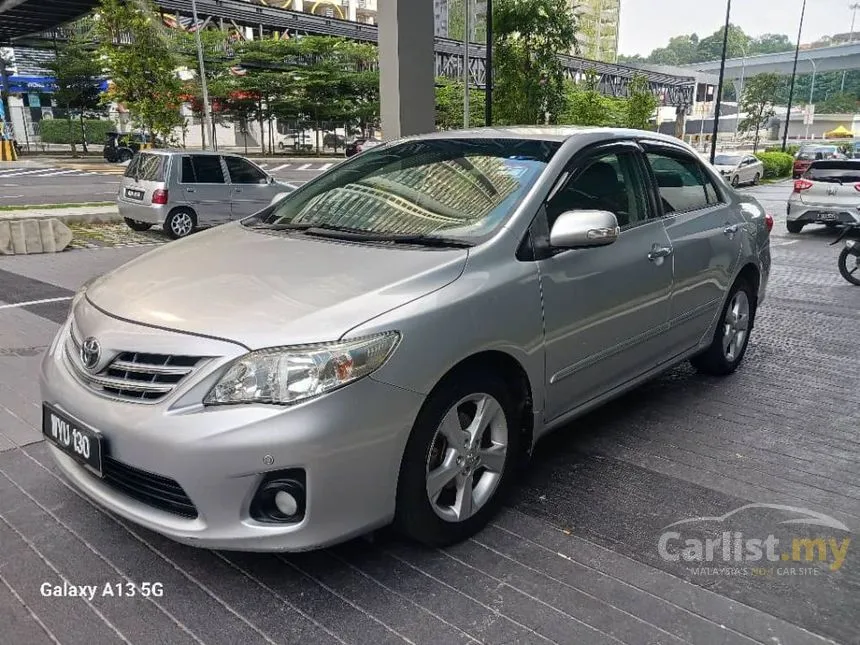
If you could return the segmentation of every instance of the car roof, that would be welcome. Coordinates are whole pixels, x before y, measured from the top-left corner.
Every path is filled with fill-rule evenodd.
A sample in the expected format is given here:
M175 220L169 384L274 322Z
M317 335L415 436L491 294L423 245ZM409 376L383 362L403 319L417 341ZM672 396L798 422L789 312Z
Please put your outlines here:
M563 142L575 137L588 133L603 133L613 138L617 138L626 136L639 138L646 137L653 140L660 140L669 143L680 144L680 140L672 136L662 134L657 132L631 129L590 126L566 126L520 126L484 127L462 130L443 131L409 137L404 139L449 139L500 138Z
M141 151L141 154L153 154L169 156L170 155L189 155L222 156L241 157L241 154L224 151L209 151L187 150L161 149L147 149Z

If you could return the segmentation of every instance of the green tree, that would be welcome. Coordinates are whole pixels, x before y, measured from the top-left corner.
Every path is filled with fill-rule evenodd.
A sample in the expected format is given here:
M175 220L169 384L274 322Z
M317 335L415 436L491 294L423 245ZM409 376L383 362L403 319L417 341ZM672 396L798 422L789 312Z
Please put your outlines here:
M435 103L436 109L436 125L439 130L463 128L464 106L464 90L463 83L440 77L436 79ZM485 125L485 113L484 108L485 95L484 91L470 86L470 127L480 127Z
M858 95L845 92L843 93L837 93L829 97L818 106L816 111L822 114L845 113L855 113L858 107Z
M651 91L647 78L642 75L636 75L628 85L628 96L625 103L625 123L627 127L644 130L650 128L650 121L659 103L657 99Z
M698 44L695 54L696 60L690 62L697 62L720 59L722 54L723 39L725 28L721 27L711 35L702 39ZM751 47L751 40L738 26L730 24L727 45L727 58L743 57L745 50L747 55L754 53Z
M537 124L546 122L555 123L565 106L564 85L564 70L557 53L571 51L576 43L575 30L575 19L569 8L569 0L499 0L495 6L493 19L495 48L494 71L495 76L494 109L499 124Z
M607 97L599 91L597 74L594 70L590 70L585 73L585 78L578 83L567 82L565 90L565 107L559 118L559 123L579 125L620 127L625 121L626 99Z
M68 128L72 130L72 119L76 113L81 137L70 137L71 153L76 156L75 142L80 141L84 153L88 152L85 125L85 118L98 111L101 99L101 78L103 71L97 58L78 40L71 40L58 51L56 57L48 66L54 77L55 88L54 99L67 111Z
M782 79L776 73L762 73L747 79L740 103L740 111L747 115L738 125L738 130L743 133L754 132L754 145L753 152L757 151L760 135L760 129L766 126L769 120L775 115L774 100L778 90L782 84Z
M128 107L137 122L154 134L169 140L173 128L184 124L179 111L183 88L176 72L181 63L172 46L170 38L160 29L157 16L148 0L138 0L128 3L121 0L101 0L94 27L100 43L98 52L103 62L110 84L106 97L110 101L115 101ZM130 38L130 44L123 44Z

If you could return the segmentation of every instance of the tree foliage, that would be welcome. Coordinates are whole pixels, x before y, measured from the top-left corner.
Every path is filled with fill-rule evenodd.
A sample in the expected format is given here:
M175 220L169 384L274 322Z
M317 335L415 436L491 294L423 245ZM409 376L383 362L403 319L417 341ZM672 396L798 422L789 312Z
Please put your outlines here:
M125 2L121 0L101 0L97 13L96 32L99 39L99 54L104 63L106 75L111 79L106 99L125 105L130 111L134 119L154 134L168 138L173 128L183 123L179 110L183 85L175 72L180 65L171 42L161 30L155 13L148 0ZM129 37L132 45L124 44Z
M462 128L464 119L464 87L462 82L454 81L444 78L437 78L436 83L435 102L436 112L436 127L441 130ZM470 127L480 127L485 125L485 91L470 86L469 94L470 102Z
M499 0L495 6L493 19L495 55L494 64L495 83L494 94L494 112L499 124L536 124L557 121L565 106L564 95L565 80L563 66L556 53L569 51L575 46L575 19L569 8L569 0Z
M649 123L660 103L651 91L646 77L637 74L628 85L628 96L625 102L625 125L630 128L641 129L649 129Z
M67 131L72 128L71 121L76 114L79 122L75 127L77 134L67 134L74 155L76 143L82 143L83 151L87 153L87 141L92 139L86 136L85 117L99 110L101 103L102 68L96 57L78 40L71 40L58 51L54 60L47 66L54 78L55 90L54 97L60 107L65 108L68 122Z
M760 136L760 129L766 126L769 120L775 115L774 102L777 91L783 82L779 75L772 73L762 73L747 79L740 104L740 112L748 115L738 123L738 131L744 133L754 132L754 152L757 150Z

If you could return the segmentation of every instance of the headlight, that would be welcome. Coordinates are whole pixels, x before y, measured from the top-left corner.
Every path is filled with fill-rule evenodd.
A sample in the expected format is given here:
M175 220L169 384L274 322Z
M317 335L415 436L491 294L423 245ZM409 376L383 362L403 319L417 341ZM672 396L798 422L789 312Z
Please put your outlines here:
M401 336L396 332L387 332L374 336L335 343L272 348L250 352L233 362L225 373L203 400L206 405L250 403L292 404L336 389L370 374L383 365L398 343Z

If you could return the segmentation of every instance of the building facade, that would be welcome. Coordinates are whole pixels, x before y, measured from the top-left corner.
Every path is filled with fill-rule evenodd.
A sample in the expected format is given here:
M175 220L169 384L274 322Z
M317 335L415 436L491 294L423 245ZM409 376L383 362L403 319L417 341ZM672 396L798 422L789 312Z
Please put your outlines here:
M621 0L571 0L570 5L577 19L577 33L578 55L590 59L613 63L617 61L619 26L620 22Z
M269 6L278 6L282 8L334 18L369 24L377 24L377 0L278 0L278 2L269 2Z

